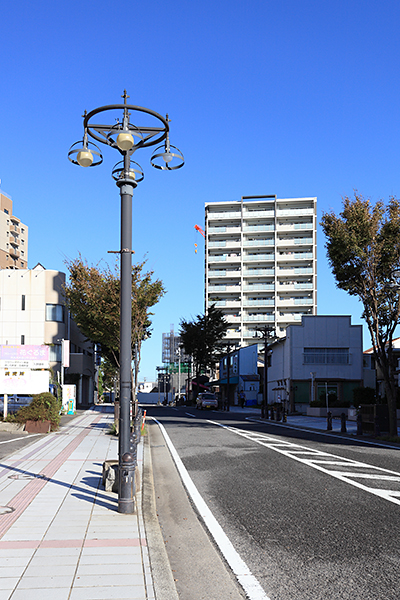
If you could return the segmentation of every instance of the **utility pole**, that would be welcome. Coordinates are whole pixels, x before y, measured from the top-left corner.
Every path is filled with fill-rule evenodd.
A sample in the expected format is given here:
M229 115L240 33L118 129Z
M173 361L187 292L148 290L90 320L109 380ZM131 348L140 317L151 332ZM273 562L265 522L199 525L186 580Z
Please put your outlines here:
M268 417L268 355L269 347L268 341L275 341L276 335L271 335L274 330L274 328L270 326L264 326L262 327L258 327L255 329L256 333L256 337L258 337L257 332L261 333L264 341L264 374L263 397L263 401L261 409L261 417L263 418Z

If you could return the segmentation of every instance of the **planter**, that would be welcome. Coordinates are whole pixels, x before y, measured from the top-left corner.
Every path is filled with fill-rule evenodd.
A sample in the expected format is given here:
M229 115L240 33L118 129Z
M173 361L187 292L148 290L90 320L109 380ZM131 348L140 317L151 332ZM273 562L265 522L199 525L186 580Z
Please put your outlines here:
M32 421L28 420L25 425L25 431L29 433L49 433L51 428L51 424L50 421Z

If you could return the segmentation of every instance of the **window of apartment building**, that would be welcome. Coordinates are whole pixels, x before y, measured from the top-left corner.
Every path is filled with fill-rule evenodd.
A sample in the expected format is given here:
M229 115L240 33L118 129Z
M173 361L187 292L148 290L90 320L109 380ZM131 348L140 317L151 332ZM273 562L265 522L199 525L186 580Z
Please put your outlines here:
M9 211L8 210L4 208L4 212L5 214L9 214ZM7 222L8 224L8 221Z
M64 322L64 314L65 309L64 305L54 304L46 304L46 321Z
M24 234L25 232L24 228L21 228L21 233Z
M62 351L61 344L57 344L57 345L50 346L49 351L49 361L52 362L61 362L62 358Z
M26 307L26 296L24 295L22 295L21 300L21 310L24 311L25 311Z
M304 364L350 364L349 348L304 348Z

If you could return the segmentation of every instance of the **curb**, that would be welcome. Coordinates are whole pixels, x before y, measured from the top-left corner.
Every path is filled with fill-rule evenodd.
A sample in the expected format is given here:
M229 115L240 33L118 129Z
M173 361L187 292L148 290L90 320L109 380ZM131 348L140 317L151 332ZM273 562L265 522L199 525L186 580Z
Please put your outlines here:
M156 504L153 477L150 443L149 437L150 433L148 428L147 435L144 439L143 474L142 497L142 511L148 546L149 557L152 574L155 593L157 600L179 600L164 542L161 532L156 510Z

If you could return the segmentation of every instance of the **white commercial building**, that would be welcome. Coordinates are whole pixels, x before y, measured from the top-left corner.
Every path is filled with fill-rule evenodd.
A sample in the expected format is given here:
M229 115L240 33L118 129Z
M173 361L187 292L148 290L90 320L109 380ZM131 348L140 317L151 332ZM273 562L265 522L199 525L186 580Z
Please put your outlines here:
M309 403L318 400L330 405L329 397L341 406L350 406L353 401L353 389L363 385L363 338L362 325L352 325L350 316L319 316L303 316L301 323L287 327L286 337L271 345L269 360L270 365L267 372L268 386L268 403L282 402L288 408L302 412L306 410Z
M275 196L242 197L241 201L211 202L205 204L205 293L206 307L213 303L222 310L229 324L226 340L242 346L254 343L255 328L269 326L278 336L284 336L288 325L301 321L302 315L315 315L317 304L317 254L316 231L317 225L316 198L279 199Z

